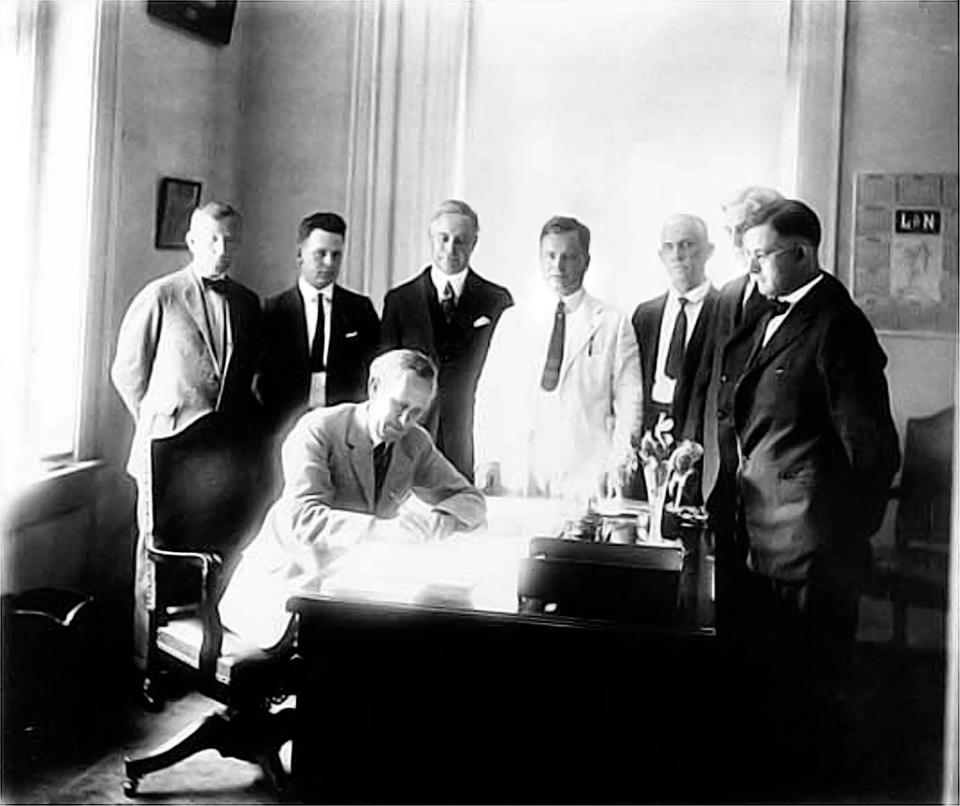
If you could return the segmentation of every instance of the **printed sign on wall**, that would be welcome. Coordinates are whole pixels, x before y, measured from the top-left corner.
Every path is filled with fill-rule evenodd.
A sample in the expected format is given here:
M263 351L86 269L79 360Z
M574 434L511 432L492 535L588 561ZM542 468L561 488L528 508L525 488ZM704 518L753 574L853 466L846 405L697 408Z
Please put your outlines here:
M905 174L862 172L856 176L855 238L852 276L854 297L877 329L903 331L956 332L960 313L960 287L958 283L957 218L958 176L954 174Z

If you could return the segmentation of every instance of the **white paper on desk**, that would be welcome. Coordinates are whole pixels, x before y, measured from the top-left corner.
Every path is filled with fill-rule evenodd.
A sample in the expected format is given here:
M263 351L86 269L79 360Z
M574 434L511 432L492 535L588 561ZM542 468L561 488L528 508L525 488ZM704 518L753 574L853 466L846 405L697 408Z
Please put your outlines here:
M322 407L326 405L326 372L315 372L311 374L311 380L308 404L310 408Z
M395 542L371 542L360 544L332 564L321 591L328 595L409 603L430 602L433 597L440 597L443 603L502 610L515 609L518 554L514 543L489 538L481 534L457 534L445 540L406 544Z

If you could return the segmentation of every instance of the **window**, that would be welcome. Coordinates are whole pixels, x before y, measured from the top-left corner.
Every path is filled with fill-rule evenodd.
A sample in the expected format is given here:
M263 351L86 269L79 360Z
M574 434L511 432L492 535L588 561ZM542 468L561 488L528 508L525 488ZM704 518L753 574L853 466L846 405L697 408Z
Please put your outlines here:
M0 458L0 486L4 497L43 470L53 460L73 458L76 452L84 338L83 330L89 268L90 197L98 2L21 0L0 3L0 71L5 122L0 159L0 173L4 178L0 216L4 224L4 292L0 320L2 383L0 387Z

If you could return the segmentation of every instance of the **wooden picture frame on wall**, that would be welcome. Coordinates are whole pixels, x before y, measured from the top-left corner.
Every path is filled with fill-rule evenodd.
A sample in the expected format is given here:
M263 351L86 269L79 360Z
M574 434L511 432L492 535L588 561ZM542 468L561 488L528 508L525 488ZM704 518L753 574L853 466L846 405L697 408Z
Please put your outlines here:
M155 240L155 248L160 249L187 249L185 237L189 227L190 217L193 211L199 204L202 185L197 181L169 177L165 177L160 180L158 189Z
M216 45L229 45L236 10L237 0L147 0L147 14L168 24L189 32Z

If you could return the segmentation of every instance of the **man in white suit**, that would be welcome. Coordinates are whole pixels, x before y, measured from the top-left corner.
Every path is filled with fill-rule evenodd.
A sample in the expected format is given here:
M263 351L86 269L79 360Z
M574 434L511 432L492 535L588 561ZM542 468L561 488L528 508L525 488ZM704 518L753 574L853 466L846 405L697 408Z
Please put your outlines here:
M152 530L152 517L148 506L150 477L150 442L180 432L207 412L219 412L248 421L257 418L258 405L251 388L258 359L260 308L256 294L226 276L240 241L240 218L235 208L211 201L193 212L186 241L193 260L185 268L152 281L133 298L121 325L111 375L114 385L136 424L127 469L138 483L137 517L140 536L136 557L134 648L136 662L141 669L146 668L148 565L144 560L144 536Z
M583 498L600 492L607 478L623 464L631 452L631 437L639 426L641 382L637 343L628 317L584 291L583 279L590 262L590 230L574 218L553 217L543 226L540 237L540 264L549 299L515 307L505 312L494 338L478 394L476 429L478 483L487 491L501 490L520 494Z
M288 598L319 578L330 561L361 540L443 538L457 531L469 531L485 523L486 507L484 498L435 447L428 432L416 421L428 410L437 388L437 369L429 358L416 350L400 349L381 354L369 367L369 402L314 409L303 416L286 438L282 451L284 486L281 496L269 511L259 534L245 551L219 605L223 625L250 643L269 649L283 638L290 621L285 605ZM432 507L429 521L407 529L397 510L412 492Z

